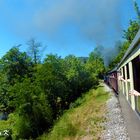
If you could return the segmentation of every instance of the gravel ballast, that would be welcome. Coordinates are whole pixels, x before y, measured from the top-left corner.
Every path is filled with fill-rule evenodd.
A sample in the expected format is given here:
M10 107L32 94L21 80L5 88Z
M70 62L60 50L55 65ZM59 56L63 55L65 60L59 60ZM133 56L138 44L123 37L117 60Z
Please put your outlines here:
M100 139L105 140L130 140L130 137L129 139L128 134L125 121L122 115L121 109L120 106L118 99L115 95L113 91L106 85L103 86L105 86L105 90L110 93L110 98L107 102L107 112L105 116L107 119L107 121L102 125L106 128L105 129L102 134L102 138Z

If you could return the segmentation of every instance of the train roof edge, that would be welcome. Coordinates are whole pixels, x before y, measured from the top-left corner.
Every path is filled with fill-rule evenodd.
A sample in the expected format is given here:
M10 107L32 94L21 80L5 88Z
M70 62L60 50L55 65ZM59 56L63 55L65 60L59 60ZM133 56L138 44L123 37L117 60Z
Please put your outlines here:
M119 71L118 70L118 68L116 66L115 68L108 72L106 73L109 74L115 72Z
M123 63L126 59L127 57L132 51L136 46L138 43L139 41L140 43L140 28L139 30L132 42L124 55L121 61L120 60L120 64L119 62L116 67L110 71L106 73L108 73L109 74L113 72L118 71L119 67L120 69L121 64L123 64Z
M136 46L140 40L140 30L139 30L132 42L126 52L119 64L118 63L117 69L119 69L119 68L124 61L125 61L127 57L132 51Z

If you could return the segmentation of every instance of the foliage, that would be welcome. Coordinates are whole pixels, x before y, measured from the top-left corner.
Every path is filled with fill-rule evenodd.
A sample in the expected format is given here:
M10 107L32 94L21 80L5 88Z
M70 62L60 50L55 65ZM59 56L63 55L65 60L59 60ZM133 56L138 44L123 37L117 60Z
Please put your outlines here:
M12 86L18 82L22 82L25 77L30 77L31 79L32 75L33 68L32 63L30 57L24 52L20 52L18 47L13 47L13 48L9 50L6 54L7 55L4 55L0 61L0 63L2 66L0 73L0 85L1 83L0 90L0 104L1 102L0 106L0 110L4 110L5 109L9 112L12 108L11 109L9 105L8 107L8 102L13 99L15 95L11 94L9 94L8 90L9 90L11 86Z
M110 62L108 69L110 70L117 66L118 63L120 62L124 55L130 44L128 43L130 42L125 41L127 42L123 42L119 47L120 47L119 50L120 50L118 55Z
M35 38L31 38L27 43L28 47L28 53L31 58L32 58L33 62L35 65L39 63L41 60L41 55L43 51L44 51L46 47L43 47L41 42L37 42Z
M77 97L81 96L81 93L87 91L87 89L91 88L93 84L93 80L96 80L94 79L96 78L92 79L91 74L86 68L86 64L85 66L79 59L74 56L70 55L65 58L65 73L67 80L68 86L69 84L69 89L71 90L70 93L71 100L74 101Z
M139 26L140 24L140 10L138 5L136 1L134 1L134 7L137 15Z
M15 110L18 117L15 127L18 134L18 136L16 137L23 138L29 138L30 136L35 137L39 135L41 133L46 129L48 129L52 124L52 112L50 107L46 100L46 96L40 90L40 89L36 83L33 83L30 81L31 80L26 78L22 83L18 83L11 87L10 92L16 96L15 99L10 102L10 106L11 104L15 106L16 110Z
M99 79L102 78L105 72L105 68L102 53L102 46L97 47L90 53L89 57L77 57L70 55L62 59L62 58L56 55L48 54L44 60L45 61L41 61L41 49L43 52L42 43L38 42L34 39L30 39L27 43L29 50L28 54L25 52L21 52L19 48L21 45L16 46L10 49L0 60L0 112L8 113L8 120L4 120L0 121L0 130L10 129L11 137L16 140L21 139L34 139L44 133L44 131L48 132L51 128L53 126L54 122L58 122L54 127L51 134L52 139L68 137L73 138L78 134L79 135L83 134L87 128L84 127L85 123L88 124L89 120L83 123L76 120L78 119L73 120L74 117L70 115L68 118L67 114L69 111L64 114L59 123L59 119L67 109L71 108L69 112L77 111L77 116L81 114L80 120L85 120L85 116L89 119L93 120L97 123L93 125L95 129L94 132L97 132L103 129L96 126L100 121L102 117L102 113L97 112L96 108L89 116L88 112L92 108L96 107L102 111L100 107L104 104L101 104L107 99L106 94L102 95L103 91L97 90L98 92L94 91L94 94L90 92L87 96L83 94L93 87L95 88L99 83ZM109 66L110 70L121 60L129 45L131 43L139 28L138 21L130 21L130 24L127 30L124 31L124 38L127 40L118 46L119 53L112 61ZM91 114L95 117L90 119ZM85 110L84 106L89 109L89 110ZM80 106L83 106L83 109L80 109ZM96 100L92 100L95 96Z
M78 98L75 103L80 102L80 103L77 107L69 109L68 111L63 114L63 115L56 123L49 134L47 133L43 134L42 136L37 139L39 140L54 140L59 139L63 140L68 139L91 139L99 139L99 137L103 129L103 128L101 125L105 120L104 114L105 110L105 104L108 98L109 98L108 94L104 91L103 87L99 87L95 90L90 90L89 92L85 93L83 97L82 98Z
M81 97L84 92L88 91L91 87L95 87L98 83L98 79L104 70L104 64L102 58L98 55L96 50L92 52L88 59L78 58L72 55L70 55L62 59L62 58L56 55L47 55L43 62L44 63L39 63L39 59L37 58L38 48L35 49L36 56L32 57L28 56L26 52L21 52L18 47L14 47L5 54L0 61L0 85L1 83L0 92L0 111L14 114L12 118L16 121L11 125L9 124L12 134L12 139L24 139L35 138L42 134L45 131L49 131L55 121L62 115L64 111L70 107L72 107L72 103L79 97ZM73 131L68 131L70 129L76 127L67 124L67 132L70 135L74 135ZM39 45L35 42L30 42L31 47L36 47ZM80 98L73 106L74 107L81 104ZM10 122L11 118L9 117L5 124ZM5 125L5 130L8 127Z
M96 47L95 50L89 54L89 58L87 62L86 67L91 74L92 76L92 78L102 78L102 74L104 73L105 69L104 62L102 57L100 53Z
M29 58L25 52L20 52L19 49L20 48L14 47L13 48L9 50L5 56L3 56L0 62L3 67L2 72L6 74L7 76L7 82L12 85L17 81L21 81L26 75L30 75L30 68L32 65L30 58L30 56Z
M127 30L124 30L124 36L123 34L124 39L126 39L130 44L136 35L139 29L139 26L138 21L137 21L133 20L135 21L130 20L130 23L128 24L130 24Z
M108 70L111 70L112 69L120 62L128 48L132 42L135 37L137 33L140 28L140 11L137 3L135 2L134 1L134 6L137 14L138 20L130 20L128 28L125 30L124 31L123 37L125 40L122 44L118 46L119 48L119 52L117 56L113 58L109 65Z
M84 96L80 96L82 97L79 97L76 101L71 103L70 106L70 108L75 108L82 104L85 100Z
M48 54L44 60L45 61L41 61L41 51L43 51L42 43L38 42L34 39L30 39L27 43L29 50L28 54L25 52L21 52L19 48L21 46L20 44L10 49L0 60L0 112L8 113L8 120L4 120L0 121L0 130L10 129L11 135L13 139L34 139L40 135L45 131L48 132L52 126L60 117L67 109L71 108L71 112L76 111L78 112L77 117L79 119L79 114L81 114L80 119L86 119L83 117L87 117L89 119L93 119L96 124L93 124L94 128L96 132L102 129L97 127L99 120L102 120L102 113L100 113L96 110L89 115L89 111L91 108L97 107L101 111L102 102L107 100L106 94L102 95L103 91L97 90L98 92L94 91L94 94L90 93L87 97L83 94L93 87L97 87L99 83L99 78L102 78L105 72L105 68L103 58L101 54L102 46L96 47L93 52L90 53L89 58L83 57L77 57L70 55L62 59L62 58L56 55ZM77 121L77 119L73 120L73 124L71 121L74 117L73 116L69 118L66 114L69 113L68 111L54 127L51 135L54 139L58 138L63 139L63 137L69 137L73 138L78 133L80 136L87 128L83 127L85 123L87 124L90 122L86 121L82 127L82 122ZM122 58L127 49L134 38L139 28L139 24L138 21L132 21L131 19L128 29L124 31L124 36L125 42L118 46L119 54L113 59L109 65L109 69L112 69ZM79 109L75 108L83 105L89 109L89 110ZM135 7L139 17L139 9L137 4L135 2ZM95 117L94 118L90 118L91 114ZM97 100L92 100L95 96Z
M128 48L132 42L138 31L140 26L139 25L138 21L134 20L135 21L130 20L129 26L126 31L125 29L124 32L123 38L126 40L118 46L117 46L119 50L119 52L117 56L115 56L109 64L108 69L109 70L113 69L121 60L126 52Z

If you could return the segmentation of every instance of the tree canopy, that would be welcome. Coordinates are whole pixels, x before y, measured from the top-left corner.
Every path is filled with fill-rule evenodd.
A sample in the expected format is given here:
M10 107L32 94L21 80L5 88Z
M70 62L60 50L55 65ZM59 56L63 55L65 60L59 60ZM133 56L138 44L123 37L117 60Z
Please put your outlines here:
M73 102L79 97L91 88L97 86L99 78L104 70L104 65L103 60L97 53L96 48L89 56L89 58L83 59L70 55L64 58L51 54L46 56L42 62L38 64L39 60L37 56L38 51L35 50L35 55L28 55L28 53L20 51L19 47L15 46L10 49L0 60L0 111L9 113L8 121L12 122L10 127L11 129L13 139L23 139L36 138L45 131L48 131L56 120L60 117L65 110L72 106ZM35 47L33 46L35 42L30 42L31 47Z

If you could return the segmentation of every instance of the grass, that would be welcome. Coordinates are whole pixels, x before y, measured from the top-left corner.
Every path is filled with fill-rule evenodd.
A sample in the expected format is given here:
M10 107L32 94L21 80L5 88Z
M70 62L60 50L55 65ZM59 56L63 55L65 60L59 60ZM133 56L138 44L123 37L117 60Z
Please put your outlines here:
M95 91L95 89L91 90L87 93L81 98L78 99L75 103L77 104L78 101L79 105L80 106L73 108L72 108L65 112L63 116L58 120L48 135L47 133L38 138L37 140L94 140L92 139L96 140L100 139L100 135L103 129L104 129L102 125L101 125L105 120L104 113L105 115L106 109L106 102L109 97L109 93L108 95L106 91L105 93L103 86L100 85Z

